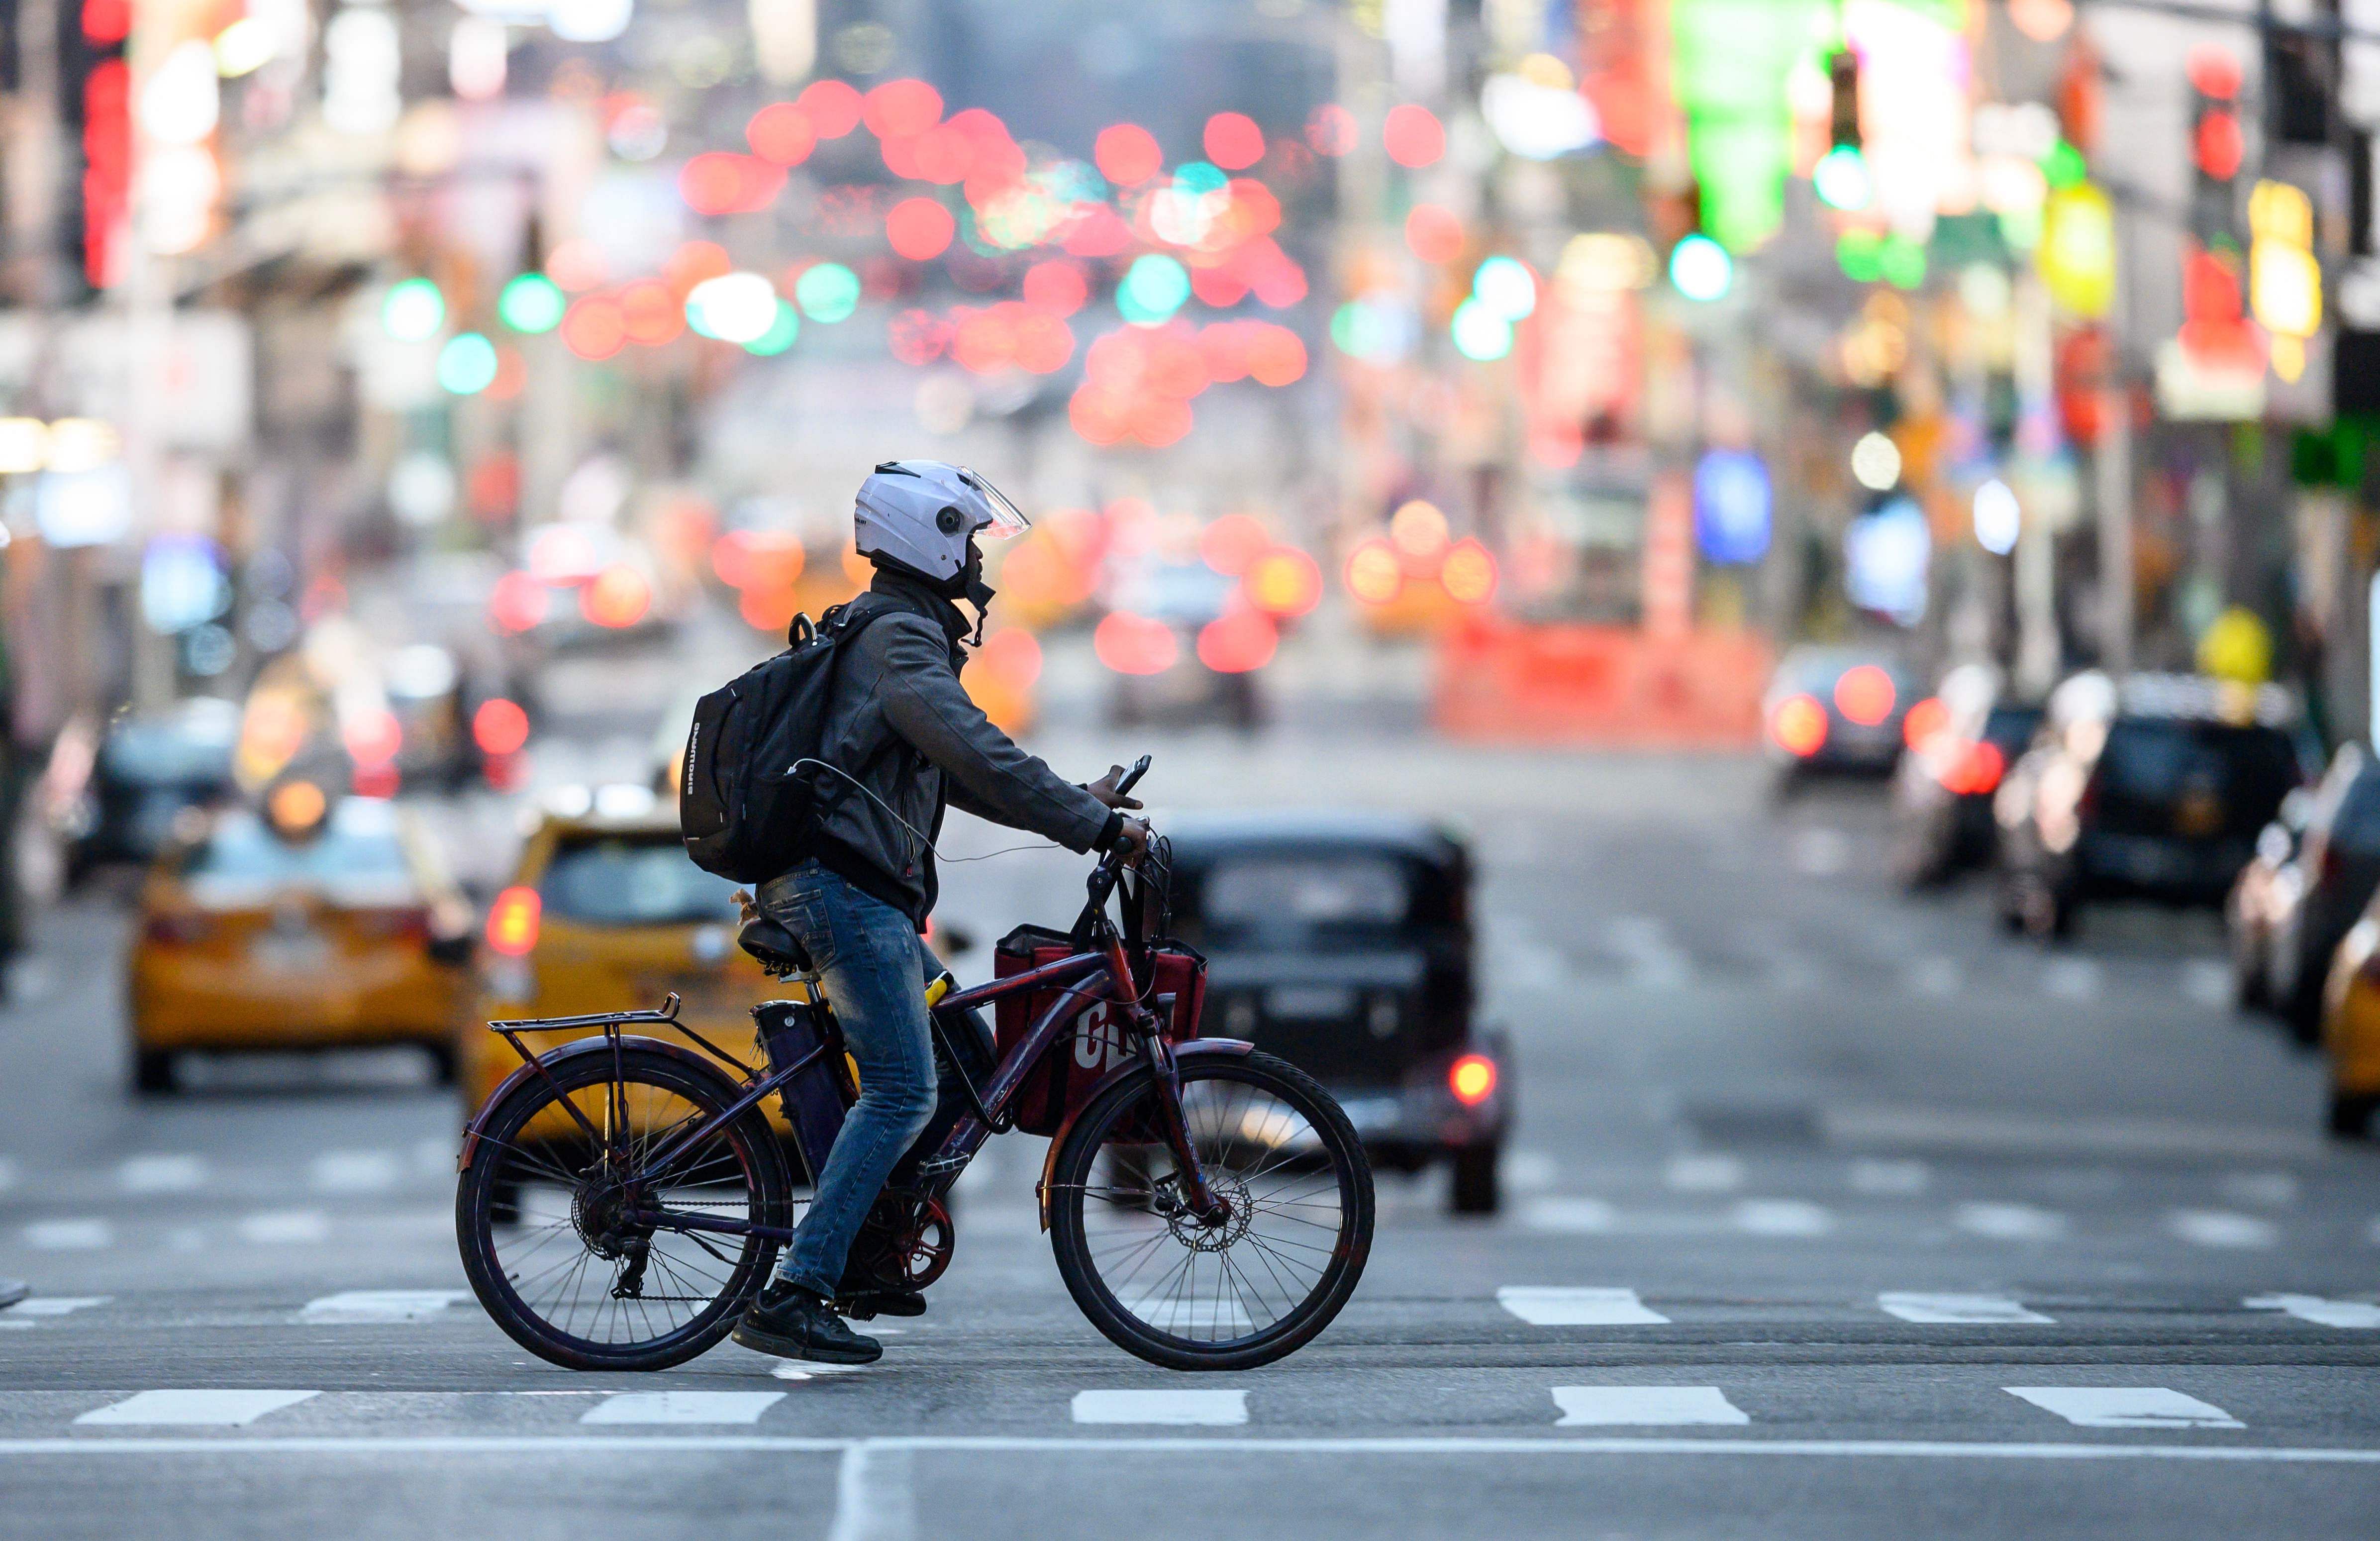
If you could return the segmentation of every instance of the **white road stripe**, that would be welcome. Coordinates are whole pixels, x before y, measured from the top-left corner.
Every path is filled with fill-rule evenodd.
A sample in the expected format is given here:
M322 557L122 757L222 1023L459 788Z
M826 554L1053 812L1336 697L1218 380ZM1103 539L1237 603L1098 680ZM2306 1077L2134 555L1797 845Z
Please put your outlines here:
M1519 1218L1524 1229L1550 1233L1591 1234L1609 1232L1616 1223L1616 1211L1609 1202L1594 1198L1538 1195L1524 1202Z
M1872 1195L1910 1195L1925 1192L1930 1184L1931 1173L1925 1163L1920 1160L1864 1159L1852 1161L1848 1173L1850 1185L1855 1192Z
M1888 1292L1876 1296L1880 1309L1903 1320L1925 1324L2049 1324L2055 1318L2029 1309L2012 1298L1986 1294Z
M117 1184L128 1193L163 1193L193 1191L202 1185L207 1174L206 1165L197 1155L186 1153L155 1153L130 1157L119 1164L116 1173Z
M1726 1192L1741 1188L1744 1179L1744 1165L1739 1158L1724 1154L1692 1154L1677 1157L1669 1163L1665 1172L1665 1182L1670 1189L1684 1192Z
M1078 1459L1086 1452L1196 1455L1220 1451L1253 1455L1639 1456L1653 1455L2113 1462L2155 1461L2229 1463L2380 1465L2380 1448L2028 1441L1961 1441L1627 1437L1429 1437L1275 1438L1221 1436L1067 1437L927 1436L856 1440L829 1437L736 1435L501 1436L186 1438L152 1437L0 1438L0 1456L116 1457L191 1454L210 1457L351 1454L380 1456L470 1454L665 1456L692 1452L896 1454L905 1451L1050 1453Z
M2281 1293L2247 1297L2242 1303L2248 1309L2278 1311L2301 1320L2334 1328L2360 1329L2380 1329L2380 1305L2370 1302L2339 1300L2302 1294Z
M144 1426L246 1426L271 1413L321 1395L317 1390L217 1389L157 1389L141 1391L126 1400L82 1414L73 1421L79 1425Z
M2271 1222L2256 1217L2224 1211L2181 1210L2169 1216L2168 1228L2180 1238L2202 1246L2232 1249L2269 1248L2277 1241L2277 1228Z
M315 1159L310 1165L309 1185L313 1191L324 1193L358 1193L384 1191L397 1186L406 1166L396 1153L379 1150L329 1151Z
M2238 1171L2226 1176L2219 1184L2219 1192L2230 1203L2275 1207L2293 1206L2300 1196L2300 1184L2295 1175L2288 1171Z
M1750 1424L1750 1416L1730 1403L1720 1388L1694 1386L1572 1386L1551 1388L1551 1396L1562 1414L1556 1426L1709 1425L1740 1426Z
M1905 987L1911 993L1936 998L1946 998L1957 995L1964 983L1963 972L1957 961L1949 957L1937 955L1922 958L1910 966L1903 977Z
M1736 1229L1750 1234L1775 1237L1813 1237L1827 1234L1834 1229L1834 1218L1825 1207L1808 1201L1792 1199L1747 1199L1735 1206L1730 1219Z
M108 1296L73 1297L68 1296L34 1296L0 1311L0 1325L6 1325L18 1318L44 1318L67 1316L76 1311L106 1304L114 1297Z
M2190 959L2180 965L2180 989L2185 998L2202 1006L2212 1008L2227 1008L2233 1001L2233 987L2230 968L2224 963L2212 959Z
M2082 1427L2166 1428L2190 1427L2239 1428L2246 1426L2220 1408L2180 1392L2159 1387L2007 1387L2004 1390Z
M1071 1419L1077 1424L1235 1426L1247 1423L1246 1391L1239 1389L1088 1389L1076 1392L1071 1402Z
M1502 1161L1504 1185L1512 1192L1540 1193L1553 1186L1558 1177L1558 1167L1554 1159L1546 1153L1533 1150L1518 1150L1506 1153Z
M300 1314L304 1321L354 1323L417 1321L439 1316L451 1304L469 1297L468 1290L367 1290L344 1292L309 1301Z
M2038 1242L2062 1237L2069 1229L2065 1215L2022 1203L1997 1202L1976 1202L1961 1204L1954 1213L1954 1222L1960 1230L1996 1240Z
M1670 1319L1645 1306L1634 1290L1623 1288L1583 1287L1504 1286L1497 1291L1498 1303L1511 1314L1534 1326L1582 1326L1664 1325Z
M731 1391L664 1390L623 1392L613 1395L588 1411L579 1421L590 1425L752 1424L787 1394L781 1391Z
M2095 999L2102 992L2103 970L2095 960L2084 958L2054 958L2044 966L2039 977L2040 987L2046 994L2059 1000L2082 1001Z
M836 1507L827 1541L913 1541L917 1532L912 1445L863 1439L844 1448L837 1473Z
M114 1244L114 1231L107 1221L96 1219L64 1219L31 1222L23 1227L22 1233L27 1245L42 1250L88 1250L106 1248Z
M327 1219L320 1210L290 1210L254 1213L244 1217L237 1222L237 1231L241 1240L253 1244L269 1245L318 1244L328 1239L329 1230Z

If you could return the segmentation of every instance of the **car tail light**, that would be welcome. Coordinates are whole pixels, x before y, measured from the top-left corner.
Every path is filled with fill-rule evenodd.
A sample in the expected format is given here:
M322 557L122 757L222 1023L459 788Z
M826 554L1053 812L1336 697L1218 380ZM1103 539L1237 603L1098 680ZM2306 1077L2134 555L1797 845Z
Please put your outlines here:
M1482 1054L1471 1053L1458 1057L1450 1067L1448 1076L1450 1089L1458 1101L1467 1107L1477 1107L1494 1093L1499 1080L1499 1072L1494 1061Z
M1946 758L1938 777L1946 791L1961 795L1981 795L1995 792L2006 770L2005 753L1988 740L1961 743Z
M513 886L500 892L490 909L486 931L487 945L493 953L511 957L524 956L535 949L540 926L541 898L536 890L524 886Z
M1836 707L1848 721L1866 727L1883 723L1890 714L1898 697L1892 679L1885 670L1874 664L1861 664L1846 671L1838 680L1833 692Z
M1799 758L1806 758L1817 752L1825 744L1829 730L1826 710L1813 695L1800 694L1787 698L1777 707L1771 717L1770 734L1779 747Z
M1932 737L1946 731L1949 722L1949 710L1939 698L1928 697L1912 705L1903 718L1903 735L1906 746L1912 749L1920 748Z
M168 946L189 945L206 940L215 929L211 920L197 915L161 913L150 916L144 927L144 939L151 943Z

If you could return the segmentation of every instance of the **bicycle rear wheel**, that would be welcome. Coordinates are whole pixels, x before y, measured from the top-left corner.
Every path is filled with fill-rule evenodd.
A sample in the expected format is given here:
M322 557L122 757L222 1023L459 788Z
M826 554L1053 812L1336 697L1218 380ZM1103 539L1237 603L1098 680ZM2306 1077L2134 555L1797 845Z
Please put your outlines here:
M1354 1290L1367 1259L1374 1224L1373 1179L1358 1136L1336 1102L1312 1077L1271 1055L1194 1059L1181 1065L1181 1096L1192 1143L1206 1181L1232 1207L1223 1225L1205 1227L1187 1211L1172 1147L1148 1139L1161 1125L1158 1083L1146 1071L1116 1085L1086 1109L1057 1156L1050 1197L1052 1244L1062 1278L1087 1317L1111 1341L1150 1363L1184 1370L1235 1370L1269 1363L1298 1349L1330 1323Z
M706 1352L728 1333L773 1258L778 1244L757 1237L670 1228L674 1216L700 1216L785 1226L791 1208L790 1180L766 1120L754 1110L705 1136L674 1159L656 1184L630 1188L621 1181L677 1135L731 1106L736 1093L724 1078L663 1050L627 1048L621 1052L616 1089L609 1053L580 1055L516 1087L491 1115L457 1191L457 1236L468 1282L492 1318L516 1341L551 1362L578 1369L656 1369L678 1364ZM565 1096L595 1126L592 1139L562 1104Z

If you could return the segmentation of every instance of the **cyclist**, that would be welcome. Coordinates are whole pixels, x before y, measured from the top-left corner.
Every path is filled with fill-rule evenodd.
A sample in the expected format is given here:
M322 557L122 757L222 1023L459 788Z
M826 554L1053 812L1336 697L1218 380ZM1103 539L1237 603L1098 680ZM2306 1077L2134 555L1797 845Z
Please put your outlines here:
M1067 783L993 725L965 692L958 674L970 628L957 601L972 605L977 643L994 591L984 583L978 532L1011 537L1027 528L1024 516L982 477L933 460L880 463L856 494L856 548L875 565L873 583L843 617L871 612L867 625L843 643L821 744L836 773L817 776L819 811L808 857L759 887L757 906L798 939L818 971L859 1072L861 1091L815 1181L812 1203L775 1272L733 1334L739 1344L782 1357L864 1365L880 1357L880 1342L853 1331L834 1308L838 1302L892 1316L922 1313L922 1296L845 1273L852 1244L880 1192L904 1157L930 1154L939 1086L925 988L943 968L919 935L938 894L933 845L948 806L1049 838L1075 852L1119 849L1134 860L1147 849L1148 826L1123 813L1142 805L1114 790L1123 768L1086 786ZM957 1047L990 1063L988 1041Z

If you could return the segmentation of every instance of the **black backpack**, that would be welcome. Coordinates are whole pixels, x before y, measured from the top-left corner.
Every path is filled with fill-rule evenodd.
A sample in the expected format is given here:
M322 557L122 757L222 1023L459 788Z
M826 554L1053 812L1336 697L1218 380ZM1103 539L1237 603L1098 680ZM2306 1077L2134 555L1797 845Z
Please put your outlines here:
M789 648L699 699L684 752L679 797L681 836L695 865L736 882L756 883L776 877L801 859L810 831L817 767L796 767L798 760L824 758L824 734L839 658L844 645L883 609L856 602L829 611L822 627L797 614L788 633Z

